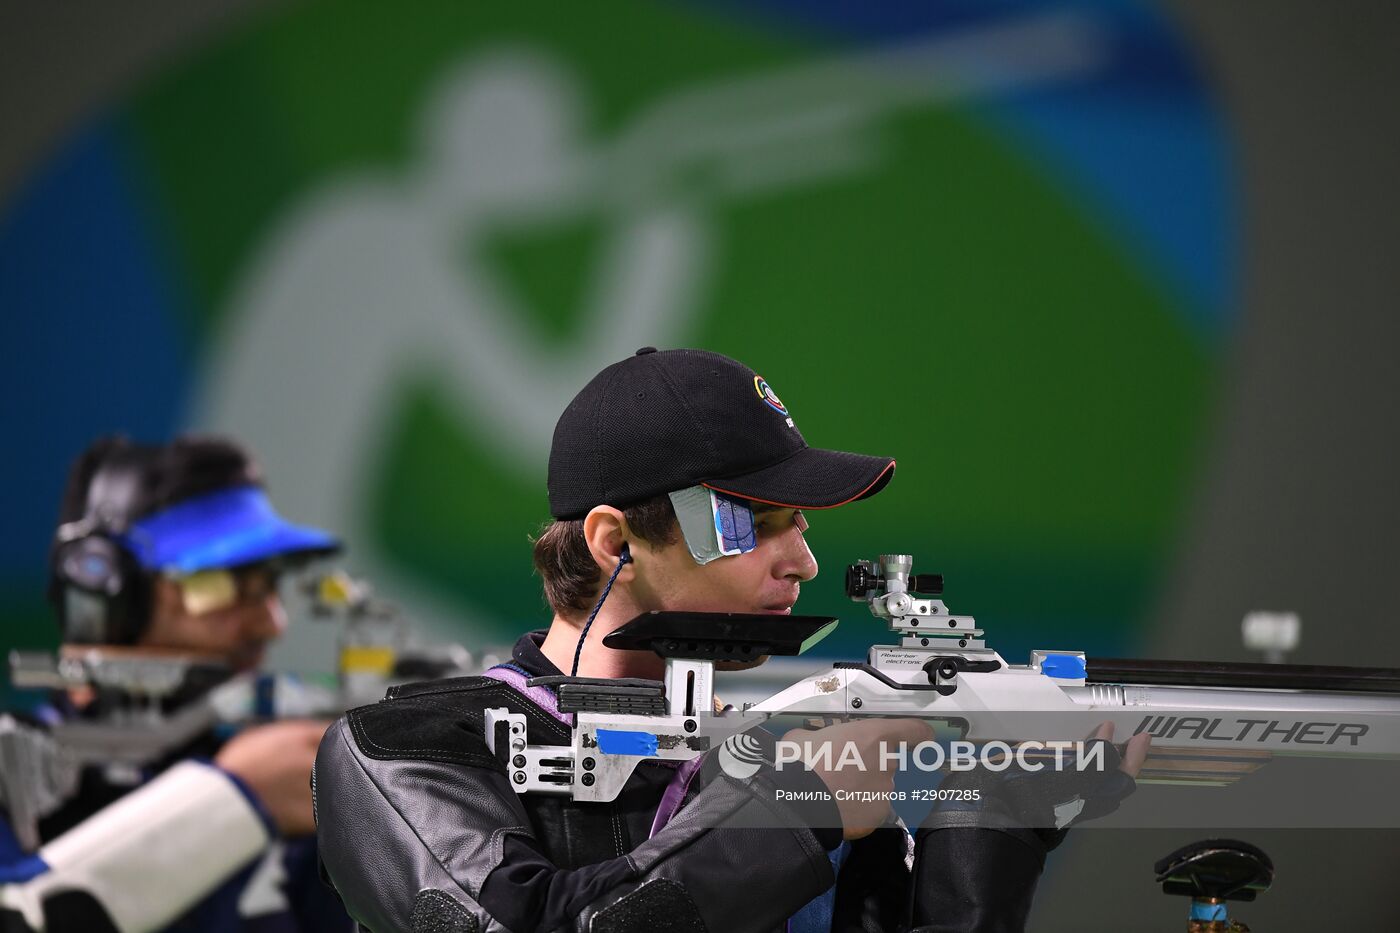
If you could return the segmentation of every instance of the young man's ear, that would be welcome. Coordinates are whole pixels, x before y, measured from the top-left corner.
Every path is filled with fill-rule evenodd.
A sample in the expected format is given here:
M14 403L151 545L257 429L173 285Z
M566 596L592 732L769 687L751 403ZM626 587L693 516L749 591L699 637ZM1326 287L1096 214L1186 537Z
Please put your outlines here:
M590 511L584 520L583 529L584 537L593 558L604 578L611 576L620 559L624 545L628 544L630 534L626 520L620 510L610 506L597 506ZM630 572L630 568L623 568L623 577Z

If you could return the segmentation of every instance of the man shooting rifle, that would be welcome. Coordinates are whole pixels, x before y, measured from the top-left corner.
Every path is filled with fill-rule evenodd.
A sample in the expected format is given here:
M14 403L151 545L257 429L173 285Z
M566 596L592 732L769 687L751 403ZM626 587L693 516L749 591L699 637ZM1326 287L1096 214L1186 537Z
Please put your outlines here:
M95 686L57 691L49 703L28 714L0 717L0 773L6 819L0 822L0 926L6 931L280 930L349 930L351 922L317 879L309 777L325 721L294 720L249 727L226 740L205 722L151 759L119 742L111 751L126 762L77 761L56 737L82 731L100 737L112 719L138 726L184 721L218 678L254 671L287 624L278 589L279 576L290 566L340 548L327 532L290 524L276 513L263 490L261 472L248 453L229 439L186 436L166 445L147 446L112 437L91 445L72 466L52 547L50 595L60 628L65 663L90 666L112 676L97 676Z
M369 929L642 931L893 930L914 926L929 931L1022 929L1047 849L1060 838L1004 819L995 800L927 824L914 840L889 811L892 766L875 748L930 739L928 725L902 718L847 723L798 734L809 747L854 746L874 769L834 768L813 755L809 767L774 768L771 736L761 739L751 773L737 777L711 766L713 752L681 762L643 759L614 800L577 802L570 795L519 794L506 768L526 743L500 715L515 716L537 745L570 746L577 708L563 703L563 688L604 691L610 703L650 704L665 663L652 651L611 649L603 638L643 613L688 611L783 619L818 568L805 539L808 514L878 494L894 475L893 459L809 448L785 405L762 377L734 360L706 351L644 349L597 375L566 408L556 426L549 462L550 524L535 542L535 563L554 614L547 629L522 636L510 662L481 676L399 688L382 703L352 711L328 731L316 760L317 810L323 864L353 917ZM608 750L601 747L560 780L591 786ZM1117 772L1130 788L1146 738L1130 747Z

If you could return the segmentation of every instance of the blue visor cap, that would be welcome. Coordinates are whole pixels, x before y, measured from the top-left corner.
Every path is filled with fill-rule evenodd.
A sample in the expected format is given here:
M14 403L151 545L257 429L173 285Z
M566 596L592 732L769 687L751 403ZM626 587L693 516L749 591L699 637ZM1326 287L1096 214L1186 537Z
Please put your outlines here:
M282 557L311 556L338 551L340 542L322 530L290 524L277 514L262 489L255 486L244 486L186 499L136 522L120 539L145 570L185 574L211 569L233 567Z

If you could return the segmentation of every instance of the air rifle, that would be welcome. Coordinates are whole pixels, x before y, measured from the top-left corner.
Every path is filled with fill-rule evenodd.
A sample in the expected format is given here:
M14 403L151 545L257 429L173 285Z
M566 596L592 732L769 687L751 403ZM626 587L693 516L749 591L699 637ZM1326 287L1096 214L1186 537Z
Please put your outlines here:
M567 794L580 801L613 801L641 760L689 760L776 716L841 720L868 717L918 717L949 727L966 742L1063 743L1108 720L1121 740L1143 731L1153 734L1154 753L1138 780L1162 783L1229 784L1275 755L1400 758L1400 669L1265 664L1096 659L1074 650L1034 650L1026 664L1012 664L987 645L974 617L950 613L943 601L941 575L913 575L910 555L888 555L847 568L846 595L865 604L900 638L897 644L874 645L864 662L837 662L760 702L717 711L714 702L715 664L751 665L767 655L798 655L835 629L834 617L664 612L646 612L603 638L615 650L651 650L666 661L665 680L540 677L528 682L555 690L560 714L571 719L571 745L533 745L523 715L501 708L486 710L486 737L517 793Z
M298 583L313 615L340 624L337 671L333 684L288 673L236 673L219 657L148 647L101 645L63 645L57 654L14 650L9 657L11 681L16 688L77 691L95 698L88 715L65 719L40 730L7 715L0 715L0 801L23 848L33 851L39 844L38 821L76 793L83 768L101 767L110 781L135 785L144 780L143 769L162 762L214 730L289 718L333 718L354 706L379 699L390 684L477 672L495 661L491 655L479 662L460 645L426 646L415 644L397 607L375 597L368 584L338 571L304 576Z

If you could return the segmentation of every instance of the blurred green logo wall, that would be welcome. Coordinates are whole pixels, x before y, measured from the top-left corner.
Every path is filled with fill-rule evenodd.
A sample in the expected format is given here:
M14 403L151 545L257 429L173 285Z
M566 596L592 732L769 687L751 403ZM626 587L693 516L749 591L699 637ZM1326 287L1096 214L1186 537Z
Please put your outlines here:
M845 563L894 549L915 554L917 569L949 573L949 604L977 615L1008 655L1038 643L1129 651L1172 556L1208 440L1221 349L1232 328L1234 194L1225 137L1182 40L1152 14L1114 4L952 4L921 14L775 2L757 4L456 5L306 4L271 10L196 47L82 128L31 179L0 219L0 299L31 359L5 378L48 384L47 401L4 417L35 442L21 446L19 532L4 545L5 596L20 642L42 641L43 552L66 462L92 435L116 429L151 438L187 428L235 433L259 452L283 513L345 534L352 565L435 636L499 644L548 618L529 567L529 534L547 518L543 471L555 417L591 374L642 345L707 347L743 359L781 389L810 443L896 456L899 475L880 498L813 517L809 539L825 573L804 594L802 610L846 615L835 650L854 653L880 631L839 593Z

